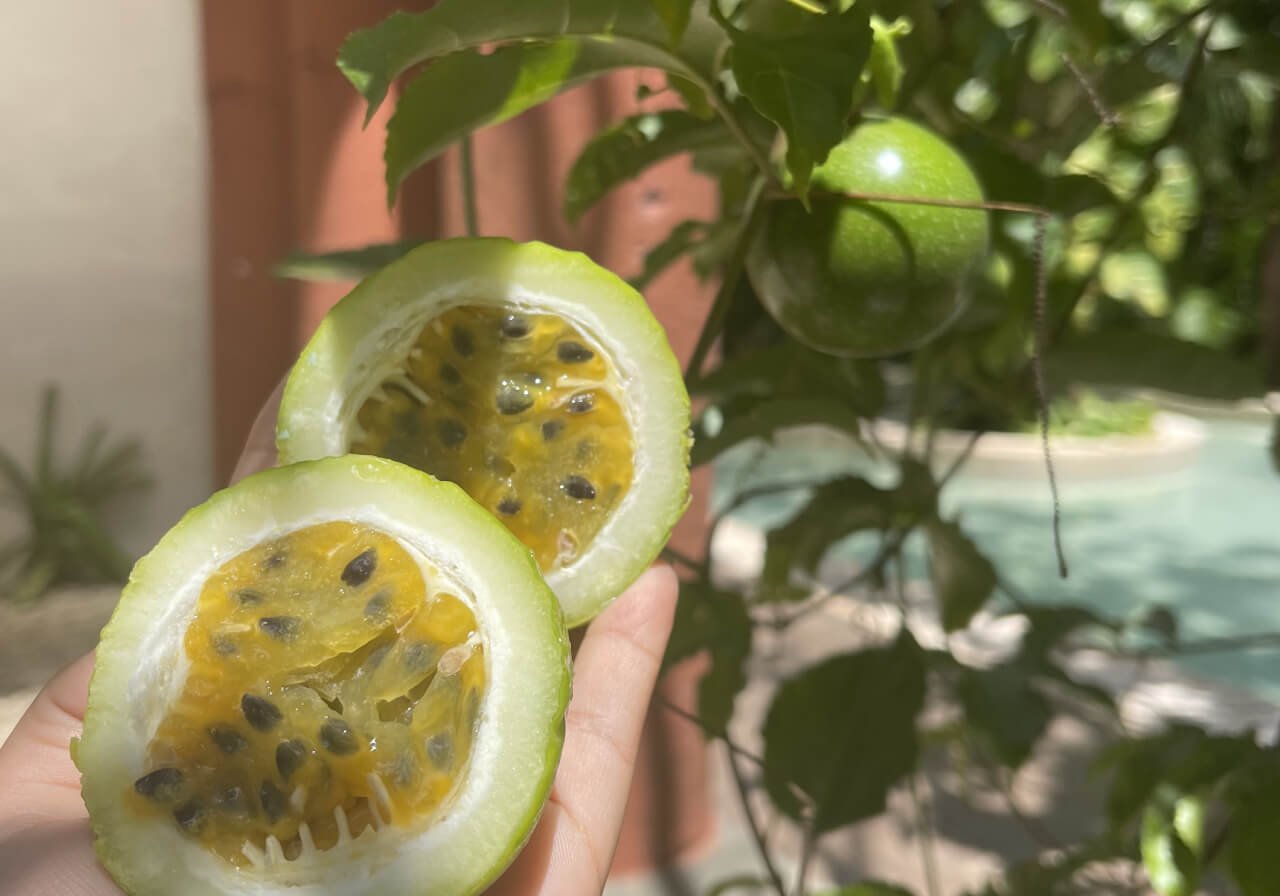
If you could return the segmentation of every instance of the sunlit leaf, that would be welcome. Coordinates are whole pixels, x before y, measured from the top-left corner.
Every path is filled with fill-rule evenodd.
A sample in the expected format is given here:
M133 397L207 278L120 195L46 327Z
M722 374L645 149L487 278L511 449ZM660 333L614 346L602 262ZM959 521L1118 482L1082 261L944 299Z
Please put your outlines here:
M651 165L670 156L722 144L730 139L728 131L719 120L705 120L682 110L664 110L629 117L597 134L580 153L568 176L564 204L565 217L572 223L618 185L635 177Z

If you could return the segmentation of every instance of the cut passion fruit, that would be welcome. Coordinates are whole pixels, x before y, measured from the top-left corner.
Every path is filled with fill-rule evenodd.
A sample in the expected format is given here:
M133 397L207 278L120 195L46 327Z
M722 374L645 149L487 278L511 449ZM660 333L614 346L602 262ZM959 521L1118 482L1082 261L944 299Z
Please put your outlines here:
M74 751L102 862L125 890L134 894L314 893L373 894L475 894L500 873L525 841L546 798L559 757L569 685L567 634L556 600L523 546L458 488L381 457L344 457L277 468L249 478L194 510L138 564L98 648L83 736Z
M445 240L423 246L366 280L328 314L288 377L278 422L277 443L283 463L350 452L389 457L458 484L530 548L573 626L591 618L643 571L657 555L688 501L689 402L680 371L661 328L638 292L585 256L540 244L491 238Z

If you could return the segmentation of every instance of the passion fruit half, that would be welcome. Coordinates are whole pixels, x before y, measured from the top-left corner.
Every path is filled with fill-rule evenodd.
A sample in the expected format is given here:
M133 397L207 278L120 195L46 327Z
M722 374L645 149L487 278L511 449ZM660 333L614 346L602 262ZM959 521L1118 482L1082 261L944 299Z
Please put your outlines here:
M72 747L102 862L123 889L136 896L230 894L474 894L497 877L524 843L547 797L560 754L570 685L567 634L558 604L524 546L458 488L390 460L347 456L282 467L253 475L190 512L136 567L98 648L82 738Z
M587 621L629 585L656 557L688 502L689 398L665 334L639 293L586 256L541 244L494 238L465 238L425 244L363 282L328 313L288 376L277 424L277 446L283 463L351 452L386 456L458 484L528 546L562 605L570 626Z

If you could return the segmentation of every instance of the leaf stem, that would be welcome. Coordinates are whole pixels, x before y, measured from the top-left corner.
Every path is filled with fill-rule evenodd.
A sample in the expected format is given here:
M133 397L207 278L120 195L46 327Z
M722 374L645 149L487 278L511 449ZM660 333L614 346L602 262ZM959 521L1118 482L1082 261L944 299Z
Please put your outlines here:
M919 774L911 776L909 788L916 815L921 858L925 876L926 893L930 896L937 896L941 893L934 852L934 833L931 814L927 811L919 792L918 782Z
M722 332L732 301L743 272L752 237L758 224L765 184L764 178L759 178L754 182L744 205L742 226L723 271L720 285L685 371L685 381L691 388L699 381L702 368L713 344Z
M804 825L800 859L793 890L793 896L805 896L807 889L807 881L812 860L816 851L817 837L815 830L814 816L811 815Z
M469 133L460 140L460 161L463 208L466 232L468 236L474 237L479 235L473 143L473 135Z
M721 737L717 733L712 731L697 714L678 705L664 697L660 697L659 702L665 709L697 726L701 730L710 737ZM754 753L733 743L727 736L723 739L728 750L733 754L749 761L762 769L764 765L764 760Z
M695 573L702 574L706 572L706 562L700 562L678 550L667 545L662 550L663 557L676 563Z
M763 834L750 804L750 797L748 784L738 764L734 753L730 752L728 759L742 810L760 859L778 896L787 896L785 885L773 861Z

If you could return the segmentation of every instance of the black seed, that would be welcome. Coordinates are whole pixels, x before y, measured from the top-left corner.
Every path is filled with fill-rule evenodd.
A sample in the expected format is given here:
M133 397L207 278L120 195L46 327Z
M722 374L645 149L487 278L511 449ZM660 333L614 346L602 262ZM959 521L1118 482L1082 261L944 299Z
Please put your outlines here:
M225 724L216 724L207 729L209 736L222 752L230 754L244 750L249 745L243 735L233 726Z
M595 353L577 341L567 340L560 343L557 347L557 355L560 361L567 363L581 363L591 360Z
M460 356L466 357L470 356L474 351L474 341L469 331L460 326L454 326L451 332L451 343Z
M190 801L175 809L173 813L174 820L189 834L197 834L204 828L206 817L204 809L196 802Z
M497 506L498 512L508 516L517 514L522 508L522 502L515 497L507 496L500 501Z
M276 551L264 560L262 565L264 569L271 571L280 569L285 565L287 558L287 554L283 551Z
M344 569L341 575L342 582L354 587L362 585L370 578L377 566L377 554L375 548L369 548L350 561Z
M247 796L241 787L233 785L216 794L213 800L213 807L219 811L245 818L252 814L252 807Z
M586 479L577 475L571 475L562 482L561 487L567 495L578 500L593 500L597 494L595 487Z
M235 654L239 651L236 645L228 636L218 636L213 639L213 647L216 653L222 656L230 656Z
M305 743L297 739L282 741L277 747L275 753L276 766L283 780L287 782L292 775L307 759L309 751Z
M541 426L541 430L544 440L552 440L557 437L564 428L565 424L561 421L557 420L547 420Z
M274 639L286 642L294 640L300 627L300 618L289 616L260 617L259 627L263 632Z
M387 615L389 608L391 592L383 590L368 600L364 608L363 613L365 618L371 621L376 622L384 620Z
M531 327L526 318L513 314L505 316L500 326L500 331L502 336L509 339L519 339L528 335L531 331Z
M516 470L515 466L505 457L491 455L486 457L486 466L493 472L500 477L510 477Z
M134 784L135 791L141 795L160 802L171 802L178 796L183 782L183 775L181 771L175 768L164 767L155 770L137 779Z
M286 796L272 781L264 781L261 786L259 796L264 813L270 822L274 823L288 812L288 801Z
M283 715L278 707L265 698L250 694L245 694L242 698L241 705L242 713L251 726L256 730L265 732L271 730L282 721Z
M330 718L323 723L319 731L319 741L324 748L335 755L346 755L356 752L359 748L359 744L355 736L345 721L339 718Z
M235 592L235 597L242 606L254 606L262 603L263 599L263 595L258 591L251 589L240 589Z
M568 403L568 412L574 414L580 414L588 412L592 410L594 406L594 399L591 393L578 393L571 397Z
M439 733L430 738L427 743L427 752L434 764L439 768L446 768L453 759L453 742L451 736L447 733Z
M437 436L446 447L455 448L461 445L467 437L467 429L463 423L453 418L446 418L437 422L436 427Z
M439 367L439 375L442 381L450 385L458 385L461 381L461 376L459 371L452 364L444 363Z
M500 413L507 415L514 415L527 410L533 405L534 399L526 386L512 379L504 379L499 385L496 397L496 406Z

